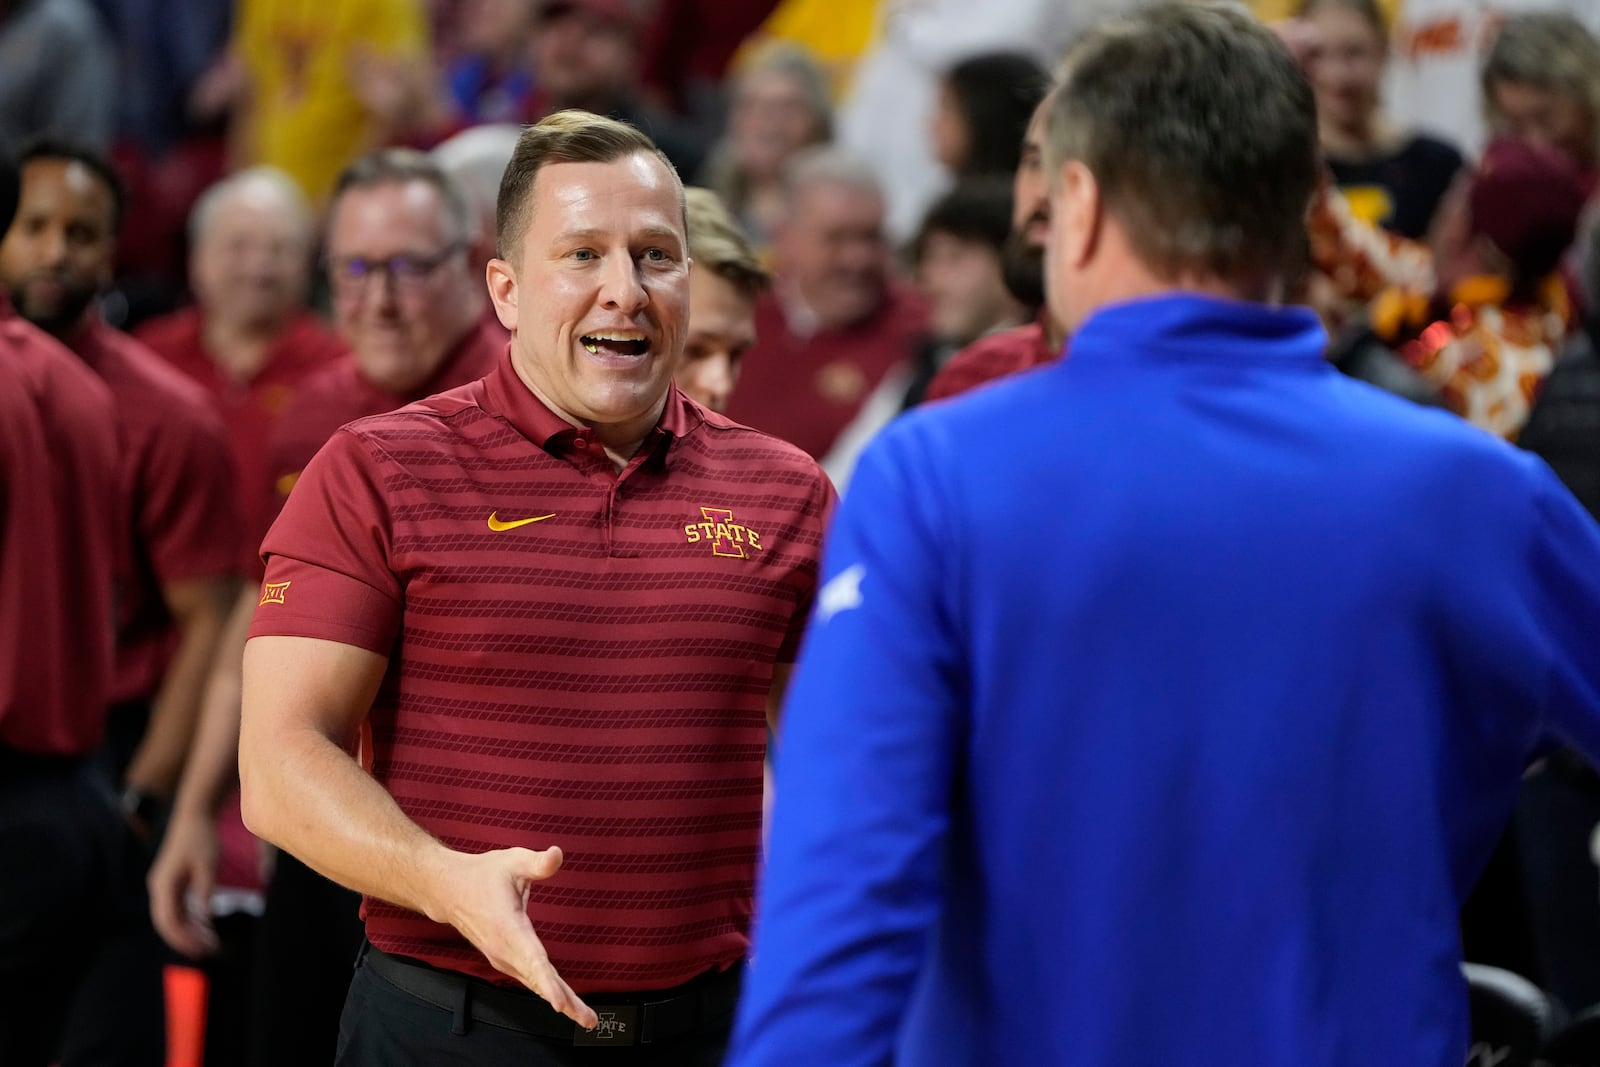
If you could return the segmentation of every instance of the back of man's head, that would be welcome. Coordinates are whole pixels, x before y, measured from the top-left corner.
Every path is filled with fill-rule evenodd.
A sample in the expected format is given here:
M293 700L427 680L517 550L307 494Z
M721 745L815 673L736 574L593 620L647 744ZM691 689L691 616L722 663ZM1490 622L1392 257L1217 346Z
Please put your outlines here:
M1078 161L1094 176L1104 209L1119 222L1136 257L1162 281L1196 277L1225 281L1279 277L1298 272L1303 258L1305 215L1321 171L1313 93L1302 71L1274 33L1236 7L1196 3L1168 3L1105 22L1086 33L1068 52L1047 108L1046 167L1054 183L1066 161Z

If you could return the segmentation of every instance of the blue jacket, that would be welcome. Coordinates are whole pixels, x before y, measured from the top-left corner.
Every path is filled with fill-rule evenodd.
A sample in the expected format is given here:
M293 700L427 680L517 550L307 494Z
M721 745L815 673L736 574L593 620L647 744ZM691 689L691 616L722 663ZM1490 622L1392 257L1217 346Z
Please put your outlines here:
M900 419L866 452L836 521L816 609L789 698L777 754L776 807L755 946L729 1067L976 1064L1093 1067L1394 1065L1461 1067L1469 1033L1456 915L1507 818L1527 754L1549 733L1600 756L1600 531L1543 464L1450 415L1417 408L1342 377L1323 362L1324 335L1311 313L1181 295L1111 306L1082 325L1067 361Z

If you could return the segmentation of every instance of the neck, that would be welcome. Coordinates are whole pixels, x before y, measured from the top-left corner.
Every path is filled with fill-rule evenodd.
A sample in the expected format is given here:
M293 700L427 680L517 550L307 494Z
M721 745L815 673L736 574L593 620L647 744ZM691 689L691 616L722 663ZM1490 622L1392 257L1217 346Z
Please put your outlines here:
M1050 349L1059 353L1065 344L1069 333L1067 328L1056 315L1046 310L1041 319L1045 338Z
M1319 140L1326 155L1341 158L1359 159L1377 154L1388 147L1394 136L1393 131L1378 113L1371 112L1349 123L1319 122Z
M618 471L624 469L662 418L667 396L666 390L657 398L648 411L635 418L616 422L606 422L582 419L566 412L540 386L525 369L523 361L514 358L511 365L519 380L548 409L570 425L591 430Z
M234 380L245 381L255 376L266 363L274 339L286 324L286 320L253 322L229 319L222 316L204 315L202 319L202 344L214 361Z
M1225 278L1199 272L1183 271L1166 279L1139 264L1115 276L1093 281L1086 279L1079 288L1085 298L1080 305L1082 311L1074 325L1079 325L1101 308L1138 300L1183 294L1207 296L1230 300L1275 306L1285 303L1286 289L1282 276L1273 271L1259 270L1235 277Z

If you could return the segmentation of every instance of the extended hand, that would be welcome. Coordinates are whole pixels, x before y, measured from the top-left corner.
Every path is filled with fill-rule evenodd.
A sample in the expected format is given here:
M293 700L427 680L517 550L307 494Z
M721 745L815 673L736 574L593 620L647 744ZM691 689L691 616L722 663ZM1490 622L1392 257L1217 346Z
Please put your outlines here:
M207 957L216 951L219 943L211 919L210 903L218 860L217 838L212 820L203 814L178 811L172 816L164 840L147 876L152 922L159 935L178 953L191 958Z
M477 854L455 854L445 896L448 912L441 916L477 947L497 970L514 978L549 1002L554 1009L586 1028L593 1028L599 1021L594 1011L575 994L554 968L527 915L527 900L532 884L555 875L564 859L559 847L541 851L516 848Z

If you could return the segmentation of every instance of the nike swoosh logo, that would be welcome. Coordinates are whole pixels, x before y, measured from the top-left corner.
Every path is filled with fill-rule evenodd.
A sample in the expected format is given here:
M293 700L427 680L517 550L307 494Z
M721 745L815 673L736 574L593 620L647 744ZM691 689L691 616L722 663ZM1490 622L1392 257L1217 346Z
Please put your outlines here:
M555 513L521 519L513 521L503 521L498 519L497 512L492 512L486 521L490 530L496 532L502 532L510 530L526 525L546 520L554 517Z

